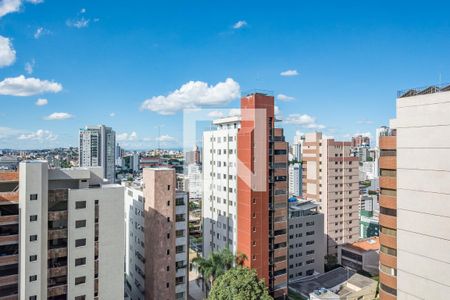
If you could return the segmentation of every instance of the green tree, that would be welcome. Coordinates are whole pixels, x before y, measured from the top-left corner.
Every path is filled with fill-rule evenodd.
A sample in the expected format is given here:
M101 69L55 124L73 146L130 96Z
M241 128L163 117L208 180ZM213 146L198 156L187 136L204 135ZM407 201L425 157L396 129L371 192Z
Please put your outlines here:
M244 267L237 267L229 270L219 277L217 279L213 284L209 297L210 300L269 300L273 299L269 294L267 288L262 280L259 280L255 270L250 270Z
M198 257L194 258L192 262L197 268L200 274L202 274L203 280L203 284L202 288L205 289L205 281L207 291L212 285L217 278L222 275L228 270L232 268L235 258L231 251L229 249L225 249L219 252L212 252L208 258Z

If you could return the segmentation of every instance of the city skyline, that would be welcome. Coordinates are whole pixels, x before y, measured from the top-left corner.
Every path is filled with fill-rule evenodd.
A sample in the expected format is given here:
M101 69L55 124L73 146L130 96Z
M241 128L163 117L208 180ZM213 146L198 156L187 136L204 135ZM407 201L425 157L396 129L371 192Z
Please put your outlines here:
M377 127L388 124L388 120L394 117L396 90L450 81L444 71L450 67L450 60L446 57L450 44L445 38L450 29L445 12L446 3L441 4L437 12L432 5L425 7L413 4L389 3L389 11L385 9L387 2L369 5L355 2L348 6L332 3L325 5L293 2L277 6L268 2L260 2L258 7L247 4L217 6L207 2L181 3L175 6L163 3L155 4L134 1L125 5L106 1L67 3L52 1L2 1L0 8L0 94L3 109L0 113L0 144L2 148L31 149L77 146L77 130L87 125L105 124L116 129L118 143L129 149L178 148L182 147L182 113L178 108L238 108L240 95L255 88L267 89L273 92L289 142L297 131L306 132L318 130L338 139L348 139L356 133L370 133L373 138Z

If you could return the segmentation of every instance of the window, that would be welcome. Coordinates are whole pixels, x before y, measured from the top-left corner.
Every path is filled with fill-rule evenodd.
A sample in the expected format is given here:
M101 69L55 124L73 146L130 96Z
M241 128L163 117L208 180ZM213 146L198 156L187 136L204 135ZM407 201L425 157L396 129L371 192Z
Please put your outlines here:
M76 295L75 300L86 300L86 296L84 295L80 295L82 296L77 296Z
M389 267L384 265L380 263L380 270L389 275L393 276L397 276L397 270L394 268Z
M38 216L36 215L31 215L30 218L30 222L38 221L37 220Z
M76 277L75 280L75 285L84 284L86 281L86 277L84 276L80 276L82 277Z
M170 285L169 282L166 282L166 288L169 288Z
M87 245L86 244L86 239L78 239L76 240L75 241L75 247L79 247Z
M167 188L167 190L170 190L170 185L168 185Z
M36 194L30 194L30 200L37 200L38 199L38 195Z
M77 228L81 228L86 227L86 220L77 220L75 223L75 227Z
M29 257L29 261L32 262L37 260L37 255L32 255Z
M393 295L397 295L397 290L385 285L382 283L380 283L380 289L388 293Z
M33 276L29 276L29 281L32 282L37 280L37 275L31 275Z
M396 229L393 229L381 226L380 229L381 227L381 233L395 237L396 237Z
M78 209L82 209L86 208L86 201L76 201L75 204L75 208Z
M386 246L385 245L381 245L380 250L382 252L389 255L393 256L397 256L397 250Z
M75 266L85 265L86 263L86 257L82 257L84 258L79 258L75 259Z
M394 209L384 207L380 207L380 213L386 215L393 216L397 216L397 211Z
M30 295L29 300L37 300L37 296L35 295L31 296Z
M30 235L30 241L37 241L37 237L38 239L37 235Z
M170 206L170 201L167 201L167 206Z

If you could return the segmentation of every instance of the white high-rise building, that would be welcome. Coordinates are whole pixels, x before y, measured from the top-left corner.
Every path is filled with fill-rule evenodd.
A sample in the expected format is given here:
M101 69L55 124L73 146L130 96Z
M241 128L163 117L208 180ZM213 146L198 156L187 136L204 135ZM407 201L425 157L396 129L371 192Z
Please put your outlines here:
M187 173L188 179L188 186L189 198L192 199L201 199L202 197L203 189L202 172L202 168L200 164L194 164L194 163L188 165L188 175Z
M224 248L228 245L230 250L235 254L237 247L237 158L237 136L240 125L240 117L229 117L213 121L216 126L216 130L207 131L203 133L203 192L203 203L202 207L203 219L204 242L203 253L204 257L208 257L210 252L219 250Z
M20 299L116 299L124 294L123 277L124 239L123 209L124 203L123 187L116 184L105 184L99 168L49 169L47 161L29 161L20 163L19 192L20 225L19 234L19 289Z
M115 180L116 139L116 135L112 128L104 125L100 125L96 126L88 126L83 129L80 129L79 150L79 167L102 167L103 171L103 177L113 183Z
M289 192L290 196L301 196L302 192L302 167L300 163L297 163L289 165Z
M293 159L299 162L302 160L302 148L305 138L306 137L298 132L297 132L295 136L294 137L293 143L291 146L291 150L293 157Z

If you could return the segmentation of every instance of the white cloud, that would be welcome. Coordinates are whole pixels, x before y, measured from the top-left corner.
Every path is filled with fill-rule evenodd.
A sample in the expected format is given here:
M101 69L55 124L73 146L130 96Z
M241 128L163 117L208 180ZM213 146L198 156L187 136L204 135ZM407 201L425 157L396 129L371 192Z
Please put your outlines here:
M12 43L10 39L2 36L0 36L0 67L4 67L13 64L16 58L16 52L13 47Z
M248 25L246 21L245 20L241 20L237 22L233 25L233 29L240 29L246 27Z
M86 13L86 9L84 8L83 7L80 11L81 15L82 14Z
M216 118L220 118L223 117L223 112L217 111L212 111L208 113L208 117Z
M111 117L115 117L116 114L113 112L112 112L108 115Z
M274 114L277 119L281 119L282 118L282 114L281 111L278 106L274 106Z
M44 98L41 98L37 99L37 100L35 104L38 106L44 106L48 104L48 100Z
M224 82L220 82L213 86L208 85L206 82L198 81L191 81L184 84L178 89L166 96L155 96L144 101L141 106L141 110L149 110L164 115L170 115L175 113L180 110L187 109L194 109L206 106L214 106L226 104L231 101L239 97L240 93L240 87L238 83L231 78L227 78Z
M79 29L83 28L88 27L90 20L83 17L82 18L73 20L68 20L66 21L66 25L69 27L74 27Z
M286 77L290 77L299 75L298 71L294 69L289 69L291 70L287 70L280 73L280 75Z
M20 140L37 140L42 141L44 140L53 141L57 139L57 135L53 134L52 132L47 130L40 129L35 132L33 132L25 134L21 134L18 138Z
M10 13L17 12L20 10L23 0L1 0L0 3L0 18ZM25 0L25 2L36 4L42 3L45 1L43 0Z
M2 17L6 15L7 14L19 11L19 10L21 6L21 0L4 0L0 1L0 17Z
M312 129L324 129L325 127L324 125L316 123L316 119L313 117L309 115L305 114L290 114L284 121L285 123L290 124L301 126L305 128Z
M34 36L35 39L39 39L41 37L45 35L48 35L52 33L48 30L42 27L38 27L35 32L33 36Z
M9 139L12 137L17 136L17 135L22 133L23 131L16 129L5 127L0 127L0 139Z
M0 82L0 95L19 96L30 96L47 92L54 93L60 92L63 88L61 84L53 81L43 80L38 79L33 77L27 78L21 74L20 76L11 78L6 78Z
M56 112L49 115L44 118L46 120L62 120L69 119L73 118L73 115L69 114L70 113L60 112Z
M295 98L294 97L283 94L278 94L277 97L278 100L284 101L288 102L287 101L295 100Z
M117 141L136 141L137 139L137 133L133 131L134 132L128 133L121 133L116 136Z
M176 139L173 137L169 135L161 135L161 136L156 138L157 141L164 143L169 143L176 142Z
M25 70L28 74L32 74L34 70L35 61L33 58L30 62L26 62L25 65L24 70L25 68Z

